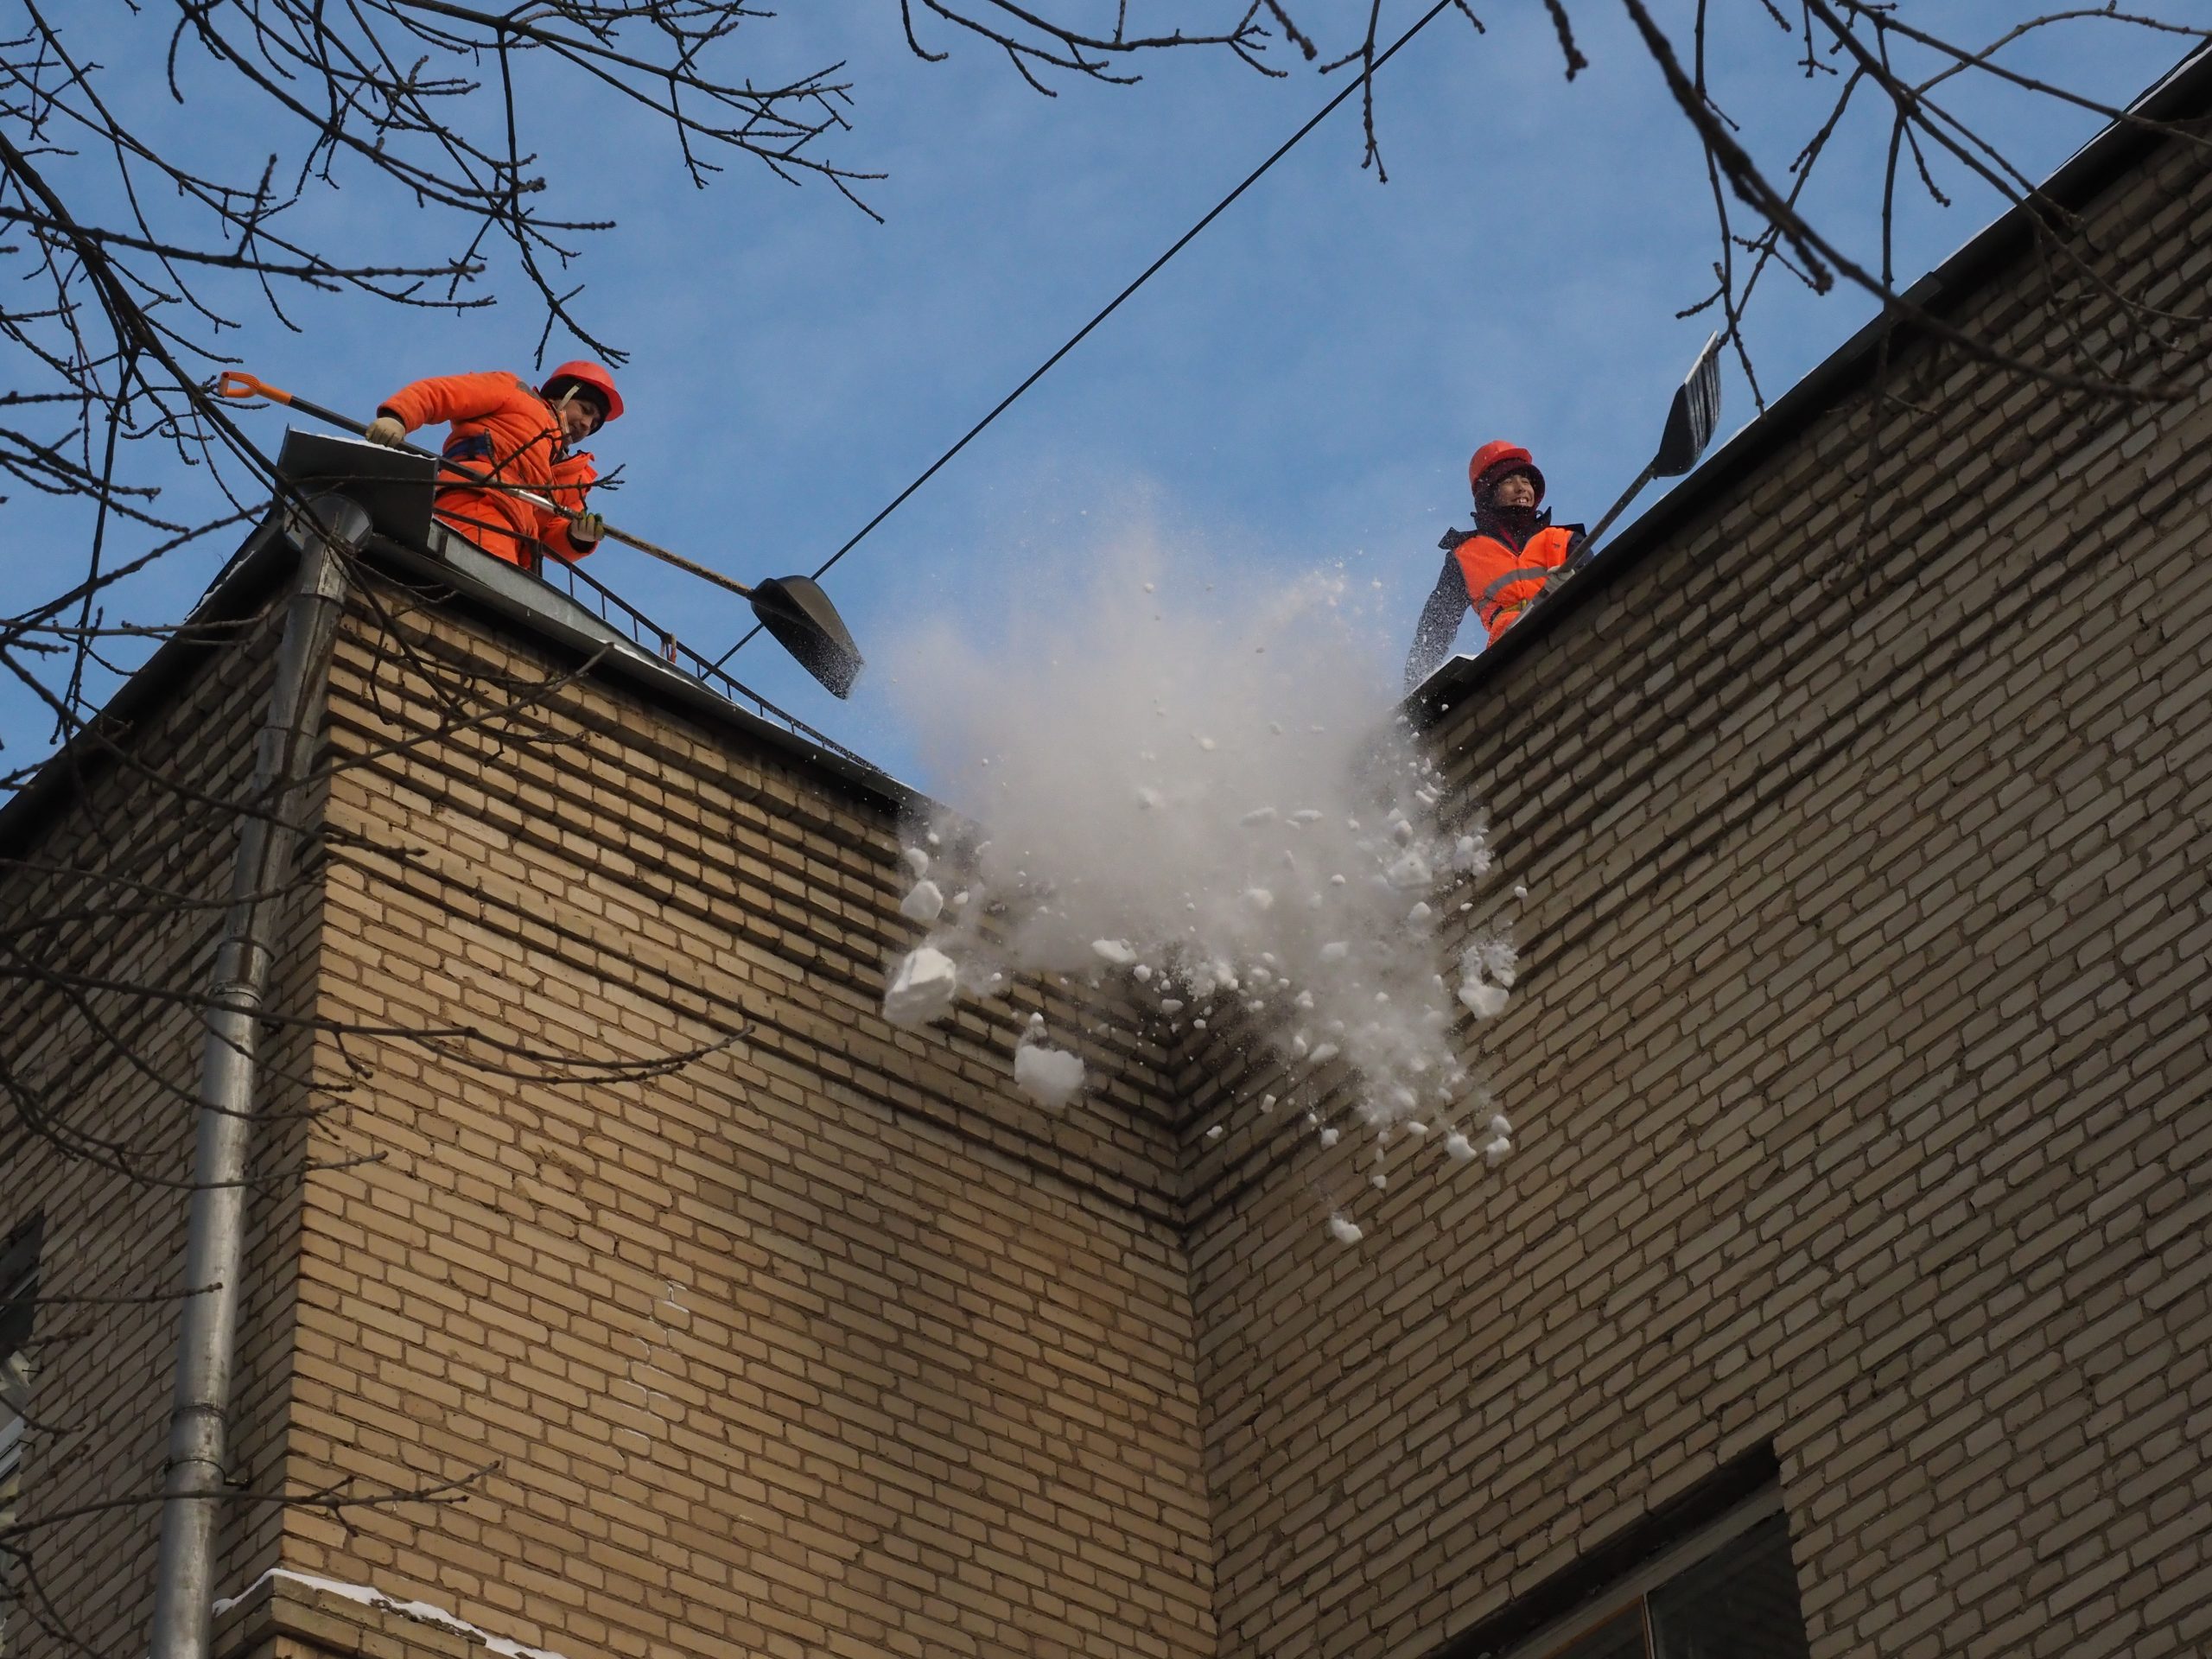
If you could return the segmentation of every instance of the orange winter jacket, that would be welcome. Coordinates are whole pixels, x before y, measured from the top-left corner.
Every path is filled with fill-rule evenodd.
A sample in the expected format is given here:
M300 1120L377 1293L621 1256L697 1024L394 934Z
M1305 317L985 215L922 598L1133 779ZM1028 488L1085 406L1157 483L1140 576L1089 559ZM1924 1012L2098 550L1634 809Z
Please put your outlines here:
M560 429L549 406L528 384L509 372L490 372L417 380L391 396L379 408L410 429L440 422L450 424L442 451L448 459L489 479L540 494L574 512L583 511L588 490L597 476L591 454L565 451ZM535 569L543 550L572 561L591 551L569 541L566 520L505 491L446 482L437 490L436 512L440 518L483 550L526 569Z
M1492 643L1541 592L1545 581L1565 563L1580 527L1559 525L1538 529L1517 551L1506 540L1482 532L1465 537L1452 550L1465 580L1468 598Z

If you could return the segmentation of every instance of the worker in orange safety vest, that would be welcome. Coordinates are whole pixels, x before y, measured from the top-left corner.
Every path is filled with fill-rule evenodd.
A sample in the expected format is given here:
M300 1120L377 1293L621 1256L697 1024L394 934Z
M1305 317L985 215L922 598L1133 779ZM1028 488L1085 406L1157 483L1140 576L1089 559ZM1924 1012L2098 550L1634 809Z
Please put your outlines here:
M1448 529L1438 544L1448 553L1438 582L1421 614L1405 666L1407 689L1417 687L1449 655L1465 611L1471 606L1493 644L1544 589L1546 583L1565 565L1582 535L1582 525L1554 525L1540 508L1546 484L1527 448L1503 441L1492 441L1478 448L1468 465L1476 517L1472 531Z
M588 556L603 535L603 520L585 508L587 493L597 478L593 455L571 448L624 411L611 372L594 362L563 362L536 389L513 373L491 372L420 379L385 399L365 434L372 442L397 446L415 428L442 422L449 425L442 451L447 460L485 479L491 487L464 482L441 482L435 508L439 518L486 553L535 571L544 551L568 561ZM520 498L518 489L542 496L582 517L573 521Z

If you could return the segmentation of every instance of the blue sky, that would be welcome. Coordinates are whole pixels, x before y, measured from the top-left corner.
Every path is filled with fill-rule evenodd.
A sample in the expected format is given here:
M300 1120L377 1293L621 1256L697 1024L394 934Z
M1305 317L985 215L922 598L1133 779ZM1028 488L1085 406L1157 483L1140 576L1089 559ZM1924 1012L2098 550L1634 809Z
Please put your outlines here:
M1485 438L1510 435L1535 449L1563 517L1592 518L1650 454L1668 394L1710 324L1672 315L1707 291L1713 246L1705 174L1687 127L1613 7L1578 7L1591 69L1567 84L1548 20L1535 0L1492 0L1484 35L1448 13L1381 75L1376 97L1389 183L1361 168L1357 101L1344 108L828 578L864 649L952 609L994 627L1015 598L1077 593L1092 540L1139 518L1266 580L1338 562L1377 592L1378 651L1395 658L1438 568L1437 535L1464 513L1465 456ZM918 62L888 4L808 7L744 26L727 61L763 79L843 60L856 103L838 158L889 176L865 188L880 226L817 182L795 189L741 156L703 193L683 181L667 136L552 71L524 116L569 211L620 223L585 244L582 307L631 359L620 372L631 412L593 445L627 478L608 516L743 579L812 569L1306 117L1335 86L1303 71L1279 82L1192 53L1157 58L1135 88L1057 78L1058 99L1039 98L995 54L937 29L950 62ZM238 294L231 347L258 374L362 414L409 378L481 367L528 369L540 321L511 270L494 265L499 308L447 318L340 296L288 304L297 334ZM133 116L164 141L245 157L297 143L187 54L182 110L159 88L159 33L92 0L75 9ZM761 638L732 664L766 695L926 786L893 684L866 681L849 705L833 702ZM1730 112L1779 160L1816 122L1805 81L1751 0L1716 78ZM1870 308L1853 293L1815 300L1777 275L1763 294L1752 337L1770 397L1848 337ZM2129 98L2181 55L2179 41L2101 26L2038 45L2017 60L2107 100ZM613 548L593 572L715 654L747 622L739 601ZM437 219L358 180L296 216L380 260L448 250ZM82 555L86 520L16 490L8 506L11 607L49 591ZM2101 123L2045 104L1981 96L1972 104L2028 173L2047 173ZM1845 131L1813 200L1830 225L1866 232L1883 134L1866 121ZM1922 270L1968 238L2001 204L1950 170L1955 207L1914 207L1899 240L1901 270ZM174 620L230 549L190 550L111 601L111 620ZM1981 36L2023 7L1955 0L1907 10ZM14 690L0 694L10 762L43 745L48 721ZM169 506L181 515L213 507L204 480L179 469ZM1724 430L1750 416L1750 397L1732 370ZM1394 0L1382 8L1387 36L1426 8ZM273 450L282 417L246 417Z

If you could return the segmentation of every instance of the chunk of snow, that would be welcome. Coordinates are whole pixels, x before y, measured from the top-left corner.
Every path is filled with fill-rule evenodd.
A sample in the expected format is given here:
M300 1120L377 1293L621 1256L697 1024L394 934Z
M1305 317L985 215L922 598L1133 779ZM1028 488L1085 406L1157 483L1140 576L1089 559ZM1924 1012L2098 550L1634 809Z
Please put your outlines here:
M1487 1141L1481 1151L1486 1166L1494 1167L1510 1154L1513 1146L1509 1139L1501 1136Z
M1078 1055L1033 1042L1017 1048L1014 1058L1014 1076L1017 1086L1041 1105L1055 1109L1064 1106L1080 1091L1084 1084L1084 1065Z
M918 879L928 874L931 861L929 854L919 847L910 847L903 850L902 856L912 875Z
M1488 849L1475 836L1461 836L1457 839L1454 848L1453 864L1455 868L1478 878L1487 874L1492 863Z
M1272 1093L1263 1095L1259 1106L1260 1111L1264 1114L1271 1113L1276 1103L1276 1096Z
M1445 1137L1444 1150L1456 1162L1465 1163L1477 1156L1474 1147L1462 1132L1455 1128Z
M1242 815L1239 820L1240 824L1249 827L1262 825L1274 821L1277 816L1276 809L1271 805L1256 808Z
M1426 900L1415 902L1408 913L1408 921L1417 924L1427 919L1432 913L1432 908Z
M1463 977L1484 980L1509 989L1516 982L1517 955L1510 943L1503 938L1493 937L1478 940L1463 952L1460 963Z
M899 913L909 919L925 924L935 921L945 907L943 892L935 882L925 879L917 883L901 903Z
M1324 1042L1313 1048L1309 1057L1311 1063L1319 1065L1335 1058L1339 1052L1338 1046L1332 1042Z
M1135 963L1137 957L1137 951L1125 940L1101 938L1091 941L1091 950L1102 959L1112 965L1125 966Z
M1344 961L1349 954L1349 944L1342 941L1332 941L1323 944L1319 953L1320 961L1326 963L1336 963Z
M1307 808L1296 810L1289 815L1289 821L1302 826L1317 822L1325 815L1319 809Z
M1340 1132L1333 1126L1327 1126L1320 1130L1319 1139L1324 1148L1332 1147L1338 1141Z
M1509 994L1504 988L1470 980L1461 984L1458 993L1459 1000L1479 1019L1490 1019L1502 1012L1509 1000Z
M1505 1116L1499 1114L1491 1119L1489 1127L1492 1137L1499 1139L1509 1139L1512 1132L1512 1126Z
M1205 1139L1210 1141L1219 1141L1225 1134L1225 1127L1217 1123L1208 1128L1205 1133Z
M1392 887L1403 891L1427 887L1433 879L1433 872L1427 861L1418 848L1408 848L1387 868L1386 878Z
M1331 1217L1327 1225L1331 1235L1338 1243L1348 1246L1357 1243L1363 1236L1363 1230L1347 1217L1338 1214Z
M903 1026L920 1026L939 1018L952 1008L957 994L957 969L952 959L933 947L924 945L907 954L899 963L885 994L882 1008L885 1018Z
M1274 894L1271 890L1262 887L1253 887L1246 890L1243 895L1244 902L1251 908L1258 912L1264 912L1271 909L1274 902Z
M1163 798L1157 791L1147 786L1141 786L1136 791L1136 800L1141 810L1156 810L1164 804Z

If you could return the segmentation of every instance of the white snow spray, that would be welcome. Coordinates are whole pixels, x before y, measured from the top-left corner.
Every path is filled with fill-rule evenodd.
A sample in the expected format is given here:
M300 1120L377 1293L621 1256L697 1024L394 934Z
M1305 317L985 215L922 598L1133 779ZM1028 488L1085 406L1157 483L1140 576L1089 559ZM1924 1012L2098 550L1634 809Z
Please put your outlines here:
M1417 1145L1435 1122L1453 1161L1498 1162L1510 1148L1510 1126L1469 1076L1459 1052L1459 1009L1484 1020L1503 1011L1515 977L1510 940L1488 934L1447 963L1439 930L1491 868L1481 823L1444 824L1442 779L1395 717L1390 664L1341 570L1264 585L1162 552L1151 537L1132 534L1096 550L1083 590L1058 594L1049 613L1014 616L994 645L937 623L893 645L887 666L947 804L964 817L926 826L906 854L913 884L903 911L931 930L918 949L891 967L886 1013L918 1025L949 1012L958 990L988 992L1005 973L1134 980L1177 1036L1234 1026L1274 1049L1292 1083L1318 1099L1346 1078L1359 1120L1383 1142L1402 1128ZM1079 1060L1050 1046L1035 1018L1017 1035L1015 1081L1044 1107L1061 1108L1084 1086ZM1331 1236L1350 1244L1362 1230L1333 1213ZM1339 1131L1314 1119L1325 1146Z

